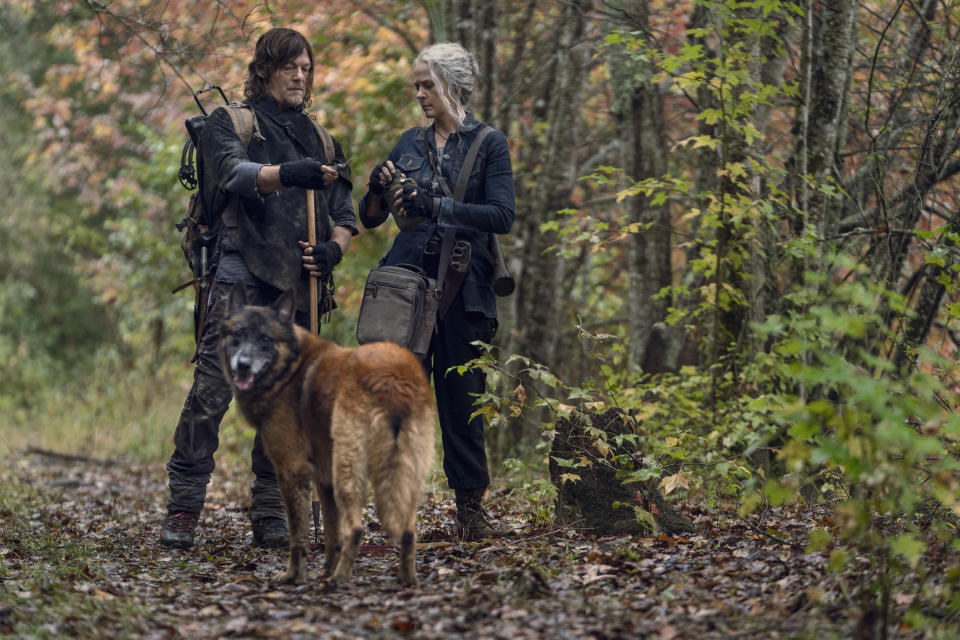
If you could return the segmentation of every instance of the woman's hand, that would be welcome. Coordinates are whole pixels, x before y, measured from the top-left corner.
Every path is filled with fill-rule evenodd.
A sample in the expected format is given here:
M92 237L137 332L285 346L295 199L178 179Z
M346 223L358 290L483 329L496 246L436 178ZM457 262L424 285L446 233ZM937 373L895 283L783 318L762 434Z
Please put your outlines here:
M382 195L387 187L393 180L396 173L396 169L392 161L388 160L375 166L370 176L368 187L369 191L377 195Z
M393 197L393 210L397 212L397 215L406 215L402 207L403 207L404 186L395 190L392 195ZM401 173L401 177L404 177Z
M439 197L435 197L431 192L414 184L404 186L402 190L398 190L396 197L398 206L402 206L401 214L412 217L425 217L431 219L435 218L439 210Z

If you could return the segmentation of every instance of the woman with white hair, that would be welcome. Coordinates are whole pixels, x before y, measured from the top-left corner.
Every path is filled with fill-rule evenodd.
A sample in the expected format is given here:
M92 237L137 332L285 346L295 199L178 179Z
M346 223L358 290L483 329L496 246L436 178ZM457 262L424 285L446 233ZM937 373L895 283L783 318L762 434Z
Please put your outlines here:
M450 254L450 244L456 243L456 256L470 255L465 275L459 277L454 268L446 268L440 316L424 365L433 375L444 453L444 471L456 497L458 534L472 540L507 533L495 527L480 502L489 483L482 418L471 418L475 395L485 391L485 376L479 372L447 372L479 355L471 341L491 342L498 325L493 279L494 259L489 250L490 234L508 234L514 219L514 183L508 145L504 134L479 122L471 112L469 100L477 83L478 69L475 57L457 43L438 43L422 50L413 63L413 83L416 99L430 124L405 130L385 161L372 170L367 192L359 205L359 218L370 229L384 222L392 209L401 229L383 263L387 265L410 265L425 270L430 277L437 278L442 254ZM453 198L469 151L479 136L480 144L468 176L464 176L465 188L462 199ZM397 187L396 178L408 178L413 182Z

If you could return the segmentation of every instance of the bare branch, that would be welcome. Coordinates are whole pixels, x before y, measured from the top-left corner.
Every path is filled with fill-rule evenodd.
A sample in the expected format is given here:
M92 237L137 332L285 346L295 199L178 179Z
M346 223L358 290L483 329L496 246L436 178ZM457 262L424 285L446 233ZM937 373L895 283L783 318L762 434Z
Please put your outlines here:
M420 48L414 41L410 34L399 26L384 19L381 13L371 8L364 3L357 0L349 0L350 4L385 28L393 32L401 38L410 50L412 55L416 55L419 52Z
M84 4L102 21L102 16L106 16L118 23L134 37L155 54L158 66L162 63L168 66L171 71L184 85L192 94L195 90L176 64L169 59L167 51L162 45L151 42L142 34L146 27L142 23L119 15L110 10L106 5L98 3L93 0L84 0Z

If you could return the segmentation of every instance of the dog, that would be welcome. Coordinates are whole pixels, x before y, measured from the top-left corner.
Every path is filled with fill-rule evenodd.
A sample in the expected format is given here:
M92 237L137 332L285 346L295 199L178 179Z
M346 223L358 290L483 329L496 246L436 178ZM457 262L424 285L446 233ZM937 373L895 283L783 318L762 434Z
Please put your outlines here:
M432 393L420 361L407 349L386 341L344 349L294 324L294 291L284 292L271 306L248 306L242 283L231 289L219 335L222 364L242 415L260 434L266 454L275 468L289 524L289 557L287 569L273 578L279 585L306 581L306 554L313 486L318 491L323 518L327 589L348 583L362 535L361 510L366 503L368 478L373 487L376 509L384 531L400 548L398 579L403 585L417 585L415 558L415 519L434 461L434 413Z

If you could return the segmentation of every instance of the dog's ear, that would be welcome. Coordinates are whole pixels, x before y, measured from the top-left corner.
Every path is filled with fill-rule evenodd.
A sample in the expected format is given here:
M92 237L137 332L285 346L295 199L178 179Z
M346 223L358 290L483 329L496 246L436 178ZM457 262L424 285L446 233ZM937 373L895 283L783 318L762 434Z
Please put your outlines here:
M226 312L229 313L247 304L246 291L244 284L242 282L238 282L233 285L230 291L227 302Z
M295 293L293 289L288 289L276 299L272 306L283 322L291 322L295 309Z

